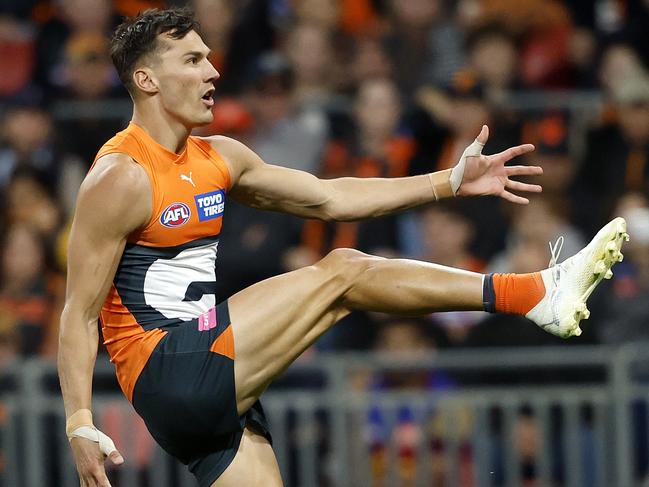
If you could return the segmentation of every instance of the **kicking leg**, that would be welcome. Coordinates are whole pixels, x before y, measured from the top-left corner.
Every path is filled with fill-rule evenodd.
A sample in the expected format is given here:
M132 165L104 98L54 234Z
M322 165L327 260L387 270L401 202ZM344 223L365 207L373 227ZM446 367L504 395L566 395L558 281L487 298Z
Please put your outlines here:
M336 322L355 309L414 315L447 310L483 310L482 293L482 275L428 263L402 259L387 259L371 256L349 249L337 249L314 265L260 282L234 295L228 301L233 330L235 351L235 381L239 413L247 411L275 377L288 367L297 357Z
M580 334L579 321L588 317L586 300L601 280L612 276L611 266L622 258L620 250L623 240L628 239L625 220L616 218L600 230L587 247L563 263L540 272L523 275L496 275L487 276L428 263L402 259L384 259L348 249L336 249L315 265L263 281L236 294L229 300L230 316L233 325L237 406L240 413L247 411L275 377L285 369L307 348L336 322L353 310L363 310L415 315L448 310L487 310L525 315L547 331L563 337Z
M390 260L371 256L349 249L335 250L317 264L258 283L236 294L228 301L234 338L236 395L239 414L247 411L276 376L280 373L337 321L355 309L408 314L419 314L450 310L487 310L524 314L546 330L563 337L579 334L579 321L588 317L585 301L600 281L612 275L610 268L623 257L620 251L623 240L628 239L625 220L617 218L604 227L583 250L563 263L540 272L524 275L482 275L427 263L400 259ZM236 458L213 487L229 487L238 483L219 483L230 476L249 475L245 467L237 467L246 453L240 450ZM268 461L266 465L276 465L272 451L268 445Z

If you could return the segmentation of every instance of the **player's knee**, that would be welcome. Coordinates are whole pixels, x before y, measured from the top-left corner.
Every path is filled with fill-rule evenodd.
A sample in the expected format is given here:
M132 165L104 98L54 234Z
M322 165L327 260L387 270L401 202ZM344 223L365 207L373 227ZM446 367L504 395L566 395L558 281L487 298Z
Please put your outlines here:
M360 275L372 266L375 261L380 260L380 258L366 254L358 250L347 248L339 248L331 251L323 258L321 262L323 266L329 269L338 276L342 277L347 281L351 283Z
M339 269L343 269L352 266L359 266L369 255L355 249L347 248L337 248L332 250L323 258L321 262L324 266Z

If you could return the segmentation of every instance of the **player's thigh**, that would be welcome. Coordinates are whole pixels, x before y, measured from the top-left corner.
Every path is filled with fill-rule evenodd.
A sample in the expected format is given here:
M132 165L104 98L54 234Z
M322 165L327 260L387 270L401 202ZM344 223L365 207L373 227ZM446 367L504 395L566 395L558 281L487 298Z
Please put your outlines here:
M211 487L283 487L280 470L274 453L266 438L246 428L243 434L236 456L217 481L213 483Z
M228 302L234 336L235 356L235 379L238 409L240 413L245 411L254 403L271 381L289 365L320 336L350 311L341 304L345 292L354 284L354 278L365 269L373 257L348 249L338 249L314 265L265 280L241 291L230 298Z

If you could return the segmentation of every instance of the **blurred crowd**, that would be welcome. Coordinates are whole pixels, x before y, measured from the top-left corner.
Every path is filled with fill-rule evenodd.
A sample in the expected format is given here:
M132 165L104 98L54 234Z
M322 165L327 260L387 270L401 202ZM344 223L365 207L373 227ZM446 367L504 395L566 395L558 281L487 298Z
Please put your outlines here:
M450 168L486 122L492 134L484 152L492 154L517 143L532 142L538 149L528 158L517 162L543 165L543 192L523 208L491 198L446 201L407 214L364 222L326 223L255 211L228 201L218 265L219 301L261 279L313 263L335 247L347 246L385 256L415 258L480 272L528 272L548 266L548 243L563 235L562 259L577 251L612 215L626 216L632 240L625 248L626 260L615 268L616 278L598 291L590 304L592 315L580 339L562 343L518 317L461 312L433 315L383 333L388 316L356 313L322 339L313 351L400 347L408 333L425 336L431 350L444 348L557 344L616 343L649 338L649 175L649 0L195 0L191 2L152 0L9 0L0 3L0 183L4 202L0 216L0 368L19 356L55 357L58 321L64 297L67 237L77 190L99 147L130 119L130 102L107 56L110 33L123 17L148 8L190 4L195 9L212 62L220 72L213 123L196 132L201 135L223 133L249 144L267 162L305 170L323 177L398 177Z
M219 254L218 301L259 280L313 263L333 248L346 246L385 256L414 258L480 272L528 272L546 267L550 257L548 244L563 235L561 260L579 250L611 216L625 216L632 240L624 248L626 259L615 268L615 279L600 287L589 303L592 313L579 340L559 341L519 317L466 312L438 314L415 320L363 313L352 314L308 352L355 349L428 356L437 350L466 347L613 344L649 339L649 139L649 0L169 0L6 0L0 3L0 191L3 202L0 215L0 371L19 357L55 358L59 317L65 293L66 246L77 190L99 147L130 120L130 102L108 57L108 39L122 18L148 8L190 4L195 9L212 62L220 72L213 123L197 131L198 135L225 134L247 143L267 162L305 170L323 177L396 177L420 174L451 167L486 122L492 134L484 152L491 154L520 143L535 143L537 150L521 162L542 165L544 191L523 208L491 198L446 201L402 215L363 222L327 223L256 211L228 201ZM367 390L410 388L441 390L456 388L457 379L435 370L424 375L354 377L358 387ZM368 412L374 471L380 480L386 443L391 432L384 432L380 410ZM522 444L534 450L536 425L523 410L516 428ZM400 416L404 478L409 478L409 411Z

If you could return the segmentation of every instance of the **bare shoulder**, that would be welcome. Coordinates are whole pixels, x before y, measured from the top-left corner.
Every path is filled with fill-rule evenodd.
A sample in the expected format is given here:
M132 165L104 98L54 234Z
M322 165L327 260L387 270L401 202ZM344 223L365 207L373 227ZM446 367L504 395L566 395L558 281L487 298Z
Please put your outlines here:
M262 162L260 158L248 147L238 140L222 135L216 135L204 138L221 156L229 168L233 183L239 180L240 175L251 167Z
M152 210L152 190L149 179L144 169L129 156L121 153L113 153L101 157L96 163L94 168L86 177L81 186L77 203L77 218L84 220L83 216L88 216L93 214L107 226L112 227L120 233L125 232L129 233L145 224L149 220Z

